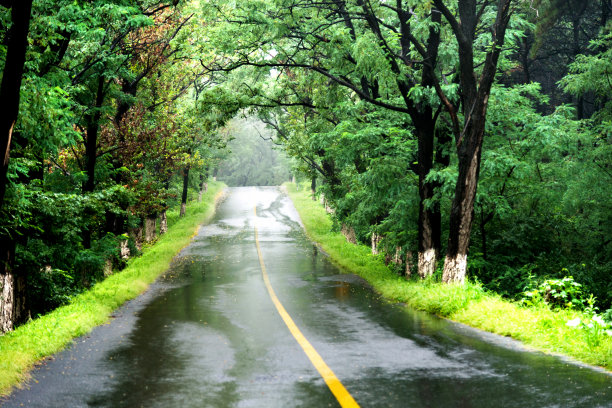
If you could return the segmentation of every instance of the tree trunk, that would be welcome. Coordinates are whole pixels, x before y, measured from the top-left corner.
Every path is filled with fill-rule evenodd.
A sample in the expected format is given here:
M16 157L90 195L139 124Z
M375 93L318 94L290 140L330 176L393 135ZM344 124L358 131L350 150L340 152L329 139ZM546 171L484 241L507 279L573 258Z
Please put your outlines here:
M0 333L4 333L13 329L15 321L15 308L16 304L14 299L16 282L16 277L12 269L14 258L15 242L7 236L0 239L1 254L0 252Z
M373 255L378 255L380 252L379 248L379 244L382 238L379 234L375 233L373 233L371 237L371 251Z
M475 134L471 135L475 140L459 157L459 173L450 215L449 238L443 273L443 282L448 283L454 282L461 283L465 280L467 265L467 254L469 246L473 217L475 200L480 168L482 137ZM481 133L485 132L483 125ZM463 142L468 144L468 139Z
M155 240L156 238L156 228L157 214L153 213L154 214L149 214L145 219L145 241L147 242L151 242Z
M345 237L349 243L356 244L357 244L357 241L355 232L354 228L345 224L342 224L341 228L341 232Z
M167 222L167 214L166 210L163 210L160 215L160 235L162 235L166 233L168 229Z
M203 197L203 195L206 191L207 189L207 185L205 181L205 178L203 174L201 174L200 177L199 191L198 198L198 202L201 202Z
M143 221L144 220L140 219L139 224L141 224L135 227L131 227L129 230L129 234L133 239L136 247L139 251L142 250L143 236Z
M15 123L19 114L20 91L24 67L32 4L32 0L13 1L11 13L12 27L9 34L5 61L0 88L0 97L3 107L0 111L0 154L2 154L2 161L0 171L0 211L3 206L8 181L7 176L9 163L11 142ZM13 267L16 243L9 234L1 234L0 242L0 333L12 330L17 322L24 318L26 297L25 290L25 277L17 274Z
M480 75L476 72L473 45L477 29L481 23L475 0L459 0L459 19L446 5L442 0L433 0L436 6L450 24L457 42L459 58L459 74L462 100L463 126L458 126L456 113L453 107L447 105L454 122L459 172L450 214L449 237L443 272L443 282L448 283L464 283L467 266L467 257L473 220L474 206L476 196L489 95L495 78L499 56L503 48L506 29L510 20L512 0L498 0L496 19L490 28L492 45L486 55L484 63L479 69Z
M16 245L14 241L6 236L0 239L0 248L2 248L0 255L0 333L4 333L12 330L16 324L25 321L28 314L26 304L26 277L18 273L13 269Z
M130 250L128 244L128 240L126 239L120 241L120 255L121 259L127 260L130 256Z
M188 193L188 189L189 173L190 169L188 166L184 169L183 176L183 184L182 195L180 213L180 217L184 217L186 210L186 206Z
M421 125L417 128L418 146L418 162L419 194L420 198L419 205L418 236L418 252L417 256L418 262L417 266L419 277L424 278L432 275L435 271L441 245L441 216L439 204L437 203L426 205L425 202L434 199L435 190L439 184L426 181L426 178L433 167L434 149L434 128L435 124L431 118L431 113L423 118Z
M406 252L405 263L405 277L408 278L412 275L413 267L414 269L413 259L413 255L411 251Z
M387 264L391 263L395 265L399 265L402 263L402 259L401 255L402 249L401 247L396 247L395 250L396 251L392 254L390 251L386 251L385 262Z
M32 0L22 0L14 2L11 12L12 27L8 36L6 56L0 89L0 97L3 107L0 111L0 154L2 154L2 165L0 169L0 208L2 208L7 184L7 174L9 162L11 141L15 123L19 114L20 91L25 61L25 56L28 44L27 39L31 14Z
M83 192L93 192L95 187L95 169L97 157L97 138L99 130L99 123L101 116L101 109L104 98L104 79L101 75L98 80L95 105L93 113L87 117L87 124L86 153L86 169L87 179L83 186Z
M316 201L316 176L313 176L311 179L311 192L313 201Z

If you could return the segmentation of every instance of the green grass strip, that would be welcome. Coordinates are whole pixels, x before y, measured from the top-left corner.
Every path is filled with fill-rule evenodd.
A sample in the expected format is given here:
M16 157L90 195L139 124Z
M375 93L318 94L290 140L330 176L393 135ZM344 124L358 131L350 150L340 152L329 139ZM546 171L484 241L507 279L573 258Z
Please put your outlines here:
M38 361L63 349L76 338L89 332L95 327L109 321L110 314L125 302L142 294L155 279L168 269L171 262L181 249L189 244L201 223L206 222L214 215L215 203L224 187L222 183L212 182L201 202L192 202L187 208L186 216L180 219L172 213L169 214L169 230L153 245L145 249L142 256L130 260L127 267L123 270L98 283L90 290L74 297L70 303L19 327L14 331L0 337L0 396L8 395L13 387L28 378L28 373Z
M370 283L375 290L389 300L404 303L413 308L424 311L483 330L519 340L529 347L545 352L564 355L585 363L602 367L608 370L612 369L612 337L602 333L589 332L566 325L567 321L579 316L585 317L579 312L570 310L552 311L545 306L527 307L505 299L496 294L485 291L480 285L469 282L463 285L449 285L431 281L408 280L399 276L384 264L382 256L372 255L369 246L349 244L341 233L332 231L332 221L321 205L312 199L308 189L297 191L294 183L285 185L299 213L309 238L316 242L329 254L332 261L346 271L361 276Z

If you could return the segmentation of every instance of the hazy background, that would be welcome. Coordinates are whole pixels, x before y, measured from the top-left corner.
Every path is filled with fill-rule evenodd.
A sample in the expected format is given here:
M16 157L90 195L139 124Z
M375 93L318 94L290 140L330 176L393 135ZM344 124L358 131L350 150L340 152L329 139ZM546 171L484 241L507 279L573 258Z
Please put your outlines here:
M286 155L281 151L269 140L263 138L270 138L273 134L272 130L266 129L265 124L255 118L234 118L224 129L233 139L228 144L229 152L219 165L217 179L232 187L239 186L264 186L279 185L286 181L291 180L290 162Z

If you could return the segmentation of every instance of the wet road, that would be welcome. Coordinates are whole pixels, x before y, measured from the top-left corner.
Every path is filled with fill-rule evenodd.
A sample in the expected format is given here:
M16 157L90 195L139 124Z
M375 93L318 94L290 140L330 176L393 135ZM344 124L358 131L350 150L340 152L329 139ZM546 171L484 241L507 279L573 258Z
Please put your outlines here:
M275 188L232 188L211 225L202 228L192 244L183 251L172 267L145 295L123 307L109 325L102 326L36 370L28 389L17 391L2 407L316 407L339 406L335 398L291 334L272 303L264 284L255 243L254 229L256 224L262 253L273 289L297 326L360 405L370 407L612 407L612 376L539 353L525 352L512 341L483 333L380 300L358 277L342 274L305 238L290 200Z

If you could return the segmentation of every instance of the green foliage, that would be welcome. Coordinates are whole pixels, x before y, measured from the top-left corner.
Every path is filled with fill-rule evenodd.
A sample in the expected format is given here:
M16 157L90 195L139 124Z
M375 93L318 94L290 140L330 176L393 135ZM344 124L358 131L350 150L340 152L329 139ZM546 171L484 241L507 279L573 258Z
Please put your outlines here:
M593 297L586 299L586 308L584 312L562 308L554 311L547 307L532 305L528 307L518 302L512 302L486 290L478 283L469 282L464 285L445 285L432 279L422 280L408 280L398 276L385 265L380 257L373 256L367 246L349 244L341 234L331 232L331 221L321 206L310 198L307 191L298 191L290 183L287 188L304 224L308 236L319 244L332 260L346 271L363 277L378 292L391 301L403 303L411 307L432 313L485 330L505 336L510 336L540 350L561 353L591 364L600 365L609 369L612 365L612 336L608 335L603 325L593 326L591 332L576 332L577 328L566 323L576 318L589 324L599 322L602 317L596 317L593 322ZM576 287L571 283L570 288Z
M76 295L79 291L76 286L74 276L69 272L58 269L44 269L35 274L32 273L27 276L31 300L30 305L31 314L34 316L39 316L48 310L52 310L60 306L68 303L72 297Z
M130 260L128 268L94 285L90 290L71 297L70 302L41 317L35 319L0 337L0 395L7 395L15 385L28 378L28 372L40 360L61 350L76 338L87 333L96 326L107 322L112 312L126 301L139 295L161 274L166 271L175 255L189 243L199 224L210 219L214 213L215 201L219 198L223 185L219 183L211 183L209 191L201 203L194 203L190 208L188 215L174 223L171 229L153 246L149 247L141 257ZM45 291L46 296L55 296L57 302L62 301L71 293L61 289L64 283L68 284L76 279L64 271L46 271L41 273L51 274L41 279L51 279L50 283L39 282L41 292Z
M536 305L543 301L552 308L565 308L570 309L574 308L581 309L585 308L590 303L583 291L582 285L574 280L573 276L566 276L560 279L547 279L537 285L537 286L530 288L523 293L523 302L530 305Z
M592 295L587 301L587 306L584 314L566 322L567 327L572 327L581 330L582 333L586 342L590 348L594 348L600 345L602 340L606 336L612 336L612 322L606 319L610 315L607 313L601 316L597 312L598 308L594 306L594 299Z

